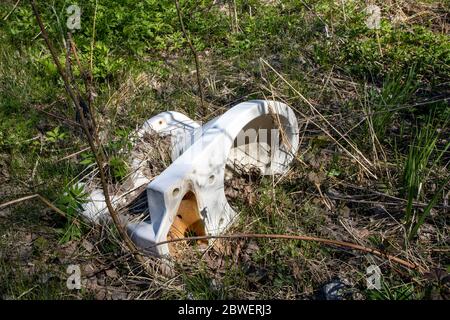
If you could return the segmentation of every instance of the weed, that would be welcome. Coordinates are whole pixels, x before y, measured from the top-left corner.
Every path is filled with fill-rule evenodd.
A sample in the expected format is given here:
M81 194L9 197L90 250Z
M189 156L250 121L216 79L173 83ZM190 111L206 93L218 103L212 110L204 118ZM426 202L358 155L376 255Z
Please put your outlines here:
M402 72L396 75L388 75L384 81L380 92L379 93L374 90L371 91L370 98L371 99L370 103L373 107L373 112L372 121L375 133L380 140L384 138L387 131L391 126L396 113L407 103L411 100L417 88L416 76L414 67L411 67L404 80Z
M422 199L427 178L431 167L438 163L442 156L450 146L450 141L442 151L436 151L436 145L439 134L433 124L431 115L428 121L424 127L417 129L412 145L410 146L403 170L404 193L407 199L407 203L405 211L405 221L408 237L410 240L416 235L418 230L430 213L432 208L436 203L443 189L447 184L449 179L446 180L435 194L427 206L420 213L420 209L413 207L414 202Z
M52 143L55 143L66 138L66 133L62 132L60 132L60 127L58 126L59 127L55 127L53 130L46 132L46 140Z
M83 204L87 202L87 195L85 192L83 185L73 185L68 187L64 193L60 197L57 201L58 207L66 213L66 218L67 220L64 228L60 231L61 235L60 242L62 244L70 241L74 239L80 239L82 232L82 227L78 221L79 217L79 213L83 210Z
M218 299L220 300L225 299L226 295L224 291L219 287L216 286L209 277L207 277L201 273L197 275L185 276L184 283L185 281L187 296L189 298L207 300L214 300Z
M382 283L382 288L379 290L376 289L368 290L367 298L370 300L410 300L414 299L414 286L411 284L405 284L393 287L388 286L383 280Z

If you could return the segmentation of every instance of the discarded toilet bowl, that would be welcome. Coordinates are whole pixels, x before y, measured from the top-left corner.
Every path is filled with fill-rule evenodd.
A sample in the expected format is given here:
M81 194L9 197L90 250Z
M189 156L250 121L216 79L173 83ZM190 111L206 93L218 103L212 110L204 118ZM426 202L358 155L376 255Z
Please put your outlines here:
M136 134L141 137L148 131L164 136L171 136L172 164L151 182L139 171L139 159L132 159L132 168L137 168L131 178L135 185L148 183L146 191L149 213L146 219L137 223L128 223L127 230L135 244L148 253L159 256L170 255L177 255L177 249L173 243L155 244L169 240L191 236L216 235L224 233L237 214L230 206L225 196L224 183L228 169L258 168L262 175L282 174L287 170L297 151L299 141L297 120L291 108L281 102L262 100L253 100L236 105L220 116L213 119L203 126L178 112L163 112L148 120ZM98 217L98 205L87 204L84 215ZM94 193L104 215L106 209L97 189Z

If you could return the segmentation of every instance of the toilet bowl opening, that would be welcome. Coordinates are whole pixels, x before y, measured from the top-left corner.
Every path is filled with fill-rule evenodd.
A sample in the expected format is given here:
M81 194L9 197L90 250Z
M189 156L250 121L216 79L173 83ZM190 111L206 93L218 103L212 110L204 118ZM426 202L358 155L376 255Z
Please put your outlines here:
M204 236L206 235L204 223L201 218L195 194L191 190L185 194L180 203L175 217L167 236L167 240L171 240L181 238L197 236ZM204 240L184 241L168 243L170 254L175 256L180 254L183 251L195 245L207 245L209 240Z

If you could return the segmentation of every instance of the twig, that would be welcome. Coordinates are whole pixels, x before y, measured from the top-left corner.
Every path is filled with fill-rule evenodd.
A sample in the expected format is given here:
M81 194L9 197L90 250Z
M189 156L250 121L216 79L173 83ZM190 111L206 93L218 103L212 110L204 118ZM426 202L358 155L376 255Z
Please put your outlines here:
M69 119L44 110L37 108L38 111L46 114L50 116L60 120L62 121L69 122L67 123L75 127L80 127L82 126L78 123Z
M80 115L82 127L95 158L96 163L99 169L100 180L104 195L106 204L112 220L118 231L120 236L129 250L131 251L139 263L147 270L146 266L146 262L142 255L138 253L134 244L129 237L118 215L111 202L105 171L105 163L103 149L97 147L94 141L95 140L100 147L99 140L95 130L93 130L94 138L91 134L89 125L85 117L81 106L77 96L72 90L68 76L66 75L60 62L57 54L50 40L41 18L41 16L34 0L30 0L33 11L41 31L41 33L51 54L53 60L61 77L63 80L66 91L72 100Z
M35 176L39 162L41 154L42 154L44 144L42 135L40 138L40 150L33 168L31 176L29 180L31 182L32 182Z
M357 244L335 240L321 238L308 236L275 234L252 234L236 233L238 234L224 235L220 235L212 236L214 235L177 238L160 242L146 248L148 249L165 244L176 242L201 240L216 239L225 239L248 238L282 239L288 240L312 241L330 245L349 248L372 254L386 258L390 261L392 261L411 269L416 269L423 274L425 271L422 267L416 264L388 254L372 248L368 248Z
M29 200L37 198L40 200L50 208L54 211L58 213L63 218L67 219L67 215L65 212L58 208L50 201L41 195L39 194L32 194L34 195L30 195L26 196L13 200L7 202L0 205L0 209L2 209L15 204ZM80 220L74 218L74 223L79 224ZM88 225L86 223L82 222L80 222L86 225Z
M90 150L90 147L86 147L88 148L84 148L76 152L66 156L56 161L55 163L59 163L60 162L76 156L86 151Z
M201 79L199 63L198 55L185 28L182 16L180 5L178 0L175 0L175 1L178 17L181 27L183 34L187 41L195 61L196 72L197 84L199 88L200 96L201 100L202 114L205 115L206 111L204 103L204 97L203 88L201 83Z
M21 293L16 299L17 300L21 299L21 298L29 293L39 286L40 285L34 285L34 286L27 290Z
M20 198L6 202L7 203L0 204L0 209L2 209L14 204L18 203L31 199L38 197L38 194L33 194L35 195L31 195Z
M96 0L95 5L94 13L93 26L92 37L91 41L90 54L89 66L88 83L88 90L89 88L88 97L89 107L92 108L93 98L93 94L92 96L93 90L93 84L92 86L93 80L93 58L95 41L96 27L96 20L97 14L98 0ZM94 110L90 110L91 112Z
M17 0L17 1L11 11L2 18L2 20L7 20L10 15L14 12L20 2L20 0Z
M37 197L50 208L56 212L62 217L67 219L67 215L65 212L58 208L51 202L39 194L37 194ZM77 219L76 220L77 222Z
M367 165L372 166L372 164L353 143L348 139L336 128L313 106L311 102L307 99L296 89L276 70L264 59L260 58L261 61L266 65L284 82L309 106L313 113L317 114L321 119L333 129L341 138L345 140L354 151L365 161ZM377 179L376 175L371 172L370 169L349 151L344 147L324 128L318 126L322 131L335 141L337 145L341 147L347 153L356 161L357 161L368 174L374 178ZM300 113L305 117L305 115L297 110ZM311 119L311 123L315 124Z
M85 88L87 99L87 104L89 119L92 123L92 129L96 130L95 132L95 136L99 135L97 129L98 129L94 115L93 104L93 91L92 84L93 78L91 68L86 74L84 69L81 64L77 51L77 47L74 41L70 32L68 32L68 41L70 50L68 50L67 59L70 60L69 53L73 54L76 60L79 71L85 80ZM78 92L80 92L76 85L76 83L71 72L71 66L69 63L68 67L70 78Z
M407 202L407 200L405 199L394 196L374 190L370 190L366 188L351 184L344 181L340 181L339 183L344 186L348 186L347 187L356 189L369 192L375 195L376 195L394 200L396 200L400 202ZM429 204L423 202L413 201L412 204L417 207L425 207ZM448 208L450 207L444 204L439 205L434 207L441 208ZM348 201L349 200L348 196L341 199L344 200ZM393 206L399 203L392 203ZM391 203L386 203L384 204L390 205Z
M312 9L307 3L302 0L299 1L314 15L326 26L327 26L327 24L317 13L317 12Z

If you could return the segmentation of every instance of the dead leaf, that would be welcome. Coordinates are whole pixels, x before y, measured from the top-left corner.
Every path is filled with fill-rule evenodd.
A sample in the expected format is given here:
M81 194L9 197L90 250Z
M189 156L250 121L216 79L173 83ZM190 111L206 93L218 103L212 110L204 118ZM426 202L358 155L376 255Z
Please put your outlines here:
M311 182L316 185L320 185L320 180L318 176L315 172L311 172L308 174L308 178L310 181Z
M249 243L246 248L246 252L251 255L257 252L258 250L259 252L259 247L256 242L253 241Z
M110 296L111 299L114 300L126 300L128 296L126 292L117 291L113 291Z
M348 218L350 213L350 209L346 206L344 206L344 207L340 209L340 213L343 217Z
M107 291L105 290L100 290L95 293L95 299L98 300L104 300L106 299Z
M354 229L355 234L358 238L362 239L366 238L370 235L370 231L364 228L362 229Z
M110 270L106 270L105 272L108 277L113 278L118 278L118 274L116 270L117 269L108 269Z
M83 248L85 248L90 254L93 251L94 247L91 242L87 241L88 240L83 240L82 243Z

